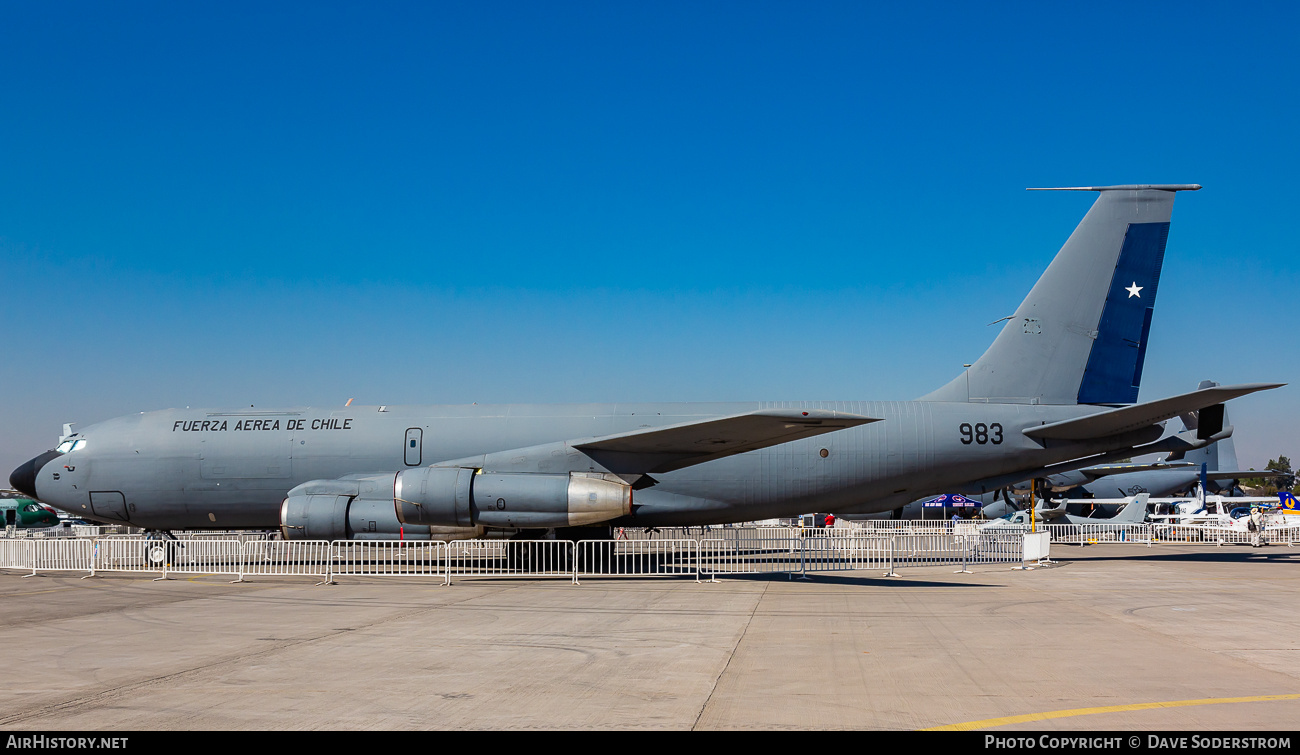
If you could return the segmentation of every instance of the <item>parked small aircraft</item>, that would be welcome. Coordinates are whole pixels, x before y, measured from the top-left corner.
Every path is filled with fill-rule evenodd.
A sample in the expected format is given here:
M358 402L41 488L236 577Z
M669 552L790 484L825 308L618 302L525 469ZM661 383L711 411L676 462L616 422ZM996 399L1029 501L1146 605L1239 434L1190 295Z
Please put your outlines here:
M59 522L57 511L49 506L45 505L26 497L16 497L12 498L0 498L0 515L3 519L4 527L13 526L17 528L43 528L57 526Z

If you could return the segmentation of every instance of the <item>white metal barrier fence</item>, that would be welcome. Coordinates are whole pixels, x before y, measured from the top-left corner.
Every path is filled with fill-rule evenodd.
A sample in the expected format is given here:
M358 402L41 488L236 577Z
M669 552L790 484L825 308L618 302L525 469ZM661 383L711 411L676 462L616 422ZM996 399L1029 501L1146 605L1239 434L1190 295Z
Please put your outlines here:
M1258 532L1213 524L1155 524L1149 525L1155 539L1159 541L1184 544L1245 545L1261 544L1294 546L1300 539L1300 526L1269 526L1267 522L1262 531Z
M535 577L562 577L573 579L572 552L573 542L565 540L461 540L446 544L448 584L452 576Z
M627 541L609 540L582 540L575 544L574 584L579 584L580 577L642 576L694 576L699 580L699 543L692 539Z
M698 559L701 573L710 575L784 573L800 570L802 546L802 539L793 537L765 528L737 532L729 538L707 539L699 541Z
M162 565L163 577L167 577L169 573L190 574L221 574L242 575L244 559L244 552L241 541L233 540L194 539L196 540L155 541L164 548ZM157 550L150 551L151 561L157 554Z
M363 576L408 576L441 578L444 584L451 583L447 563L446 544L440 541L333 541L329 580L342 575Z
M161 573L163 579L172 573L193 574L240 574L244 558L241 542L233 540L145 540L133 538L104 538L92 541L83 541L90 549L87 571L92 574L99 572L118 572Z
M779 538L774 530L734 530L727 539L590 540L575 542L557 540L385 541L152 540L123 538L0 541L0 567L42 571L124 572L154 575L163 580L174 574L234 575L238 580L262 576L307 576L329 583L339 576L398 576L439 578L447 585L455 577L563 577L578 583L582 577L684 576L770 573L805 574L810 572L882 569L891 574L899 566L1016 562L1020 555L1020 533L972 534L873 534L820 530L821 534Z
M32 563L41 565L43 569L55 571L91 571L93 567L93 548L90 542L82 540L60 539L30 541ZM33 567L33 575L37 569Z
M1049 532L1053 544L1088 545L1103 543L1129 543L1150 546L1161 543L1196 544L1214 545L1253 544L1256 540L1253 532L1236 528L1203 523L1188 524L1176 523L1106 524L1037 524L1037 530ZM1270 527L1266 525L1261 538L1264 544L1294 546L1300 539L1300 526L1288 527Z
M83 571L90 572L93 564L93 545L90 541L66 539L16 539L12 540L0 540L0 568L30 570L33 577L38 571Z
M769 531L762 530L751 539L700 540L700 572L709 575L770 573L805 574L809 572L881 569L887 575L895 574L897 568L950 565L966 566L977 564L1014 564L1023 561L1023 534L1018 532L976 533L957 535L950 533L906 533L886 534L847 530L821 530L824 534L793 537L779 537Z
M1126 543L1151 545L1153 541L1151 527L1145 524L1112 524L1106 523L1088 524L1048 523L1036 525L1035 530L1050 533L1052 544L1087 545L1101 543Z
M330 570L332 566L332 543L328 541L259 541L243 543L244 556L240 579L250 576L301 576L318 577L326 582L330 581Z
M149 572L160 571L167 556L165 541L130 538L103 538L92 541L93 545L92 572Z
M894 538L871 535L833 537L825 536L806 536L798 539L799 553L799 564L791 564L791 571L810 572L888 568L888 574L894 571L889 566L894 550Z
M31 541L5 538L0 540L0 568L13 569L25 569L30 568L31 560L29 553L29 546Z

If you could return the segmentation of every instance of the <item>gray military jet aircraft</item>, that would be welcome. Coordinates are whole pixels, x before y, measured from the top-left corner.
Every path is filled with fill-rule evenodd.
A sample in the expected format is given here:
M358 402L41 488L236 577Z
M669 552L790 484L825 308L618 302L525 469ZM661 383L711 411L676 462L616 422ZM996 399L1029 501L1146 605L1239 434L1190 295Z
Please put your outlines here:
M444 538L473 536L489 528L534 530L595 525L696 525L789 516L812 510L870 513L947 490L996 490L1008 484L1145 453L1194 450L1227 436L1221 423L1203 421L1197 430L1163 438L1163 421L1279 384L1212 387L1148 403L1136 403L1175 193L1199 185L1127 185L1071 189L1099 192L1094 204L984 355L950 383L916 401L444 406L189 410L170 409L117 418L90 426L13 471L12 486L64 510L148 528L281 528L287 538Z

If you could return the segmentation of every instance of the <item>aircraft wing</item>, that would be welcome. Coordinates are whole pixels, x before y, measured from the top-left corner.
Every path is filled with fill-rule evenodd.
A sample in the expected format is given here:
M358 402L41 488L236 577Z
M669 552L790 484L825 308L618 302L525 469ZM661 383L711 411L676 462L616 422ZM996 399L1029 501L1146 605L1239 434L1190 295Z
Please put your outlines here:
M1078 470L1083 474L1094 480L1109 475L1161 470L1172 470L1191 471L1196 469L1196 465L1190 462L1175 463L1163 462L1153 462L1148 464L1129 464L1099 465Z
M665 472L779 444L878 421L881 419L835 411L811 409L764 409L751 412L605 436L573 443L572 447L600 461L609 468L644 473Z
M1076 418L1024 429L1023 434L1034 439L1083 440L1106 437L1144 428L1186 412L1203 409L1255 392L1280 387L1286 384L1255 383L1230 386L1217 386L1151 402L1142 403Z

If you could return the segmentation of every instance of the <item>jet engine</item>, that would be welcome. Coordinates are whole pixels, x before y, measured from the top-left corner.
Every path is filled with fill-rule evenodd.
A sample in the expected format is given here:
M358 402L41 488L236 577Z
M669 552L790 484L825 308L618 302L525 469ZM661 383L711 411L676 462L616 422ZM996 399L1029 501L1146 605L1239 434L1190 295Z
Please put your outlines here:
M397 520L392 493L395 475L391 473L372 475L356 475L338 479L309 481L292 489L282 504L280 518L283 537L287 540L389 540L394 539L417 540L454 540L481 537L484 532L483 526L428 526L404 524Z
M597 473L544 474L540 473L493 473L459 467L428 467L392 473L352 475L340 479L307 481L291 490L281 506L281 528L285 539L342 540L368 539L449 540L481 537L486 527L527 529L582 526L602 522L632 513L632 487L616 476Z
M430 467L403 471L395 477L393 495L397 519L406 524L442 526L460 526L479 525L508 528L543 528L579 526L602 522L630 514L632 509L632 488L617 476L597 473L546 474L538 473L495 473L464 468Z

